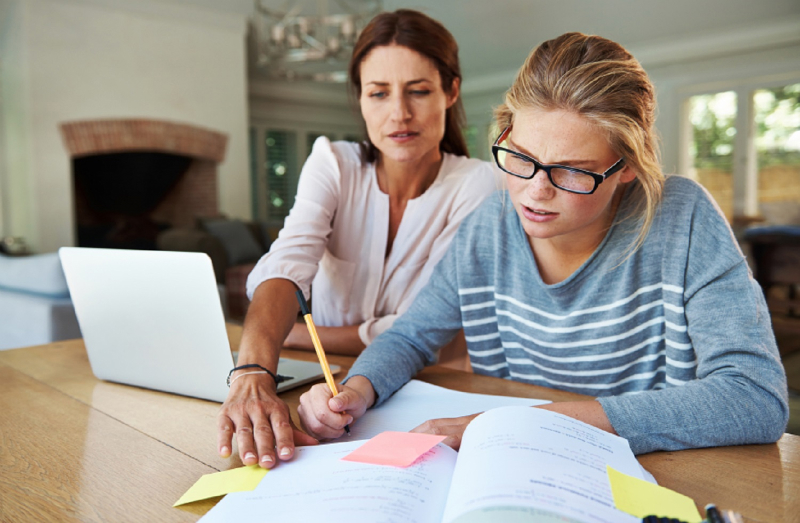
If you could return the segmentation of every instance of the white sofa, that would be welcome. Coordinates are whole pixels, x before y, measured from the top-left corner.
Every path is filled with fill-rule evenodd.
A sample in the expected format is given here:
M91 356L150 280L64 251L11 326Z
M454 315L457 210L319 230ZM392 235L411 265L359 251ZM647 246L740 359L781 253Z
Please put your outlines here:
M61 340L81 337L80 331L61 266L57 253L30 256L12 257L0 254L0 350L43 344Z

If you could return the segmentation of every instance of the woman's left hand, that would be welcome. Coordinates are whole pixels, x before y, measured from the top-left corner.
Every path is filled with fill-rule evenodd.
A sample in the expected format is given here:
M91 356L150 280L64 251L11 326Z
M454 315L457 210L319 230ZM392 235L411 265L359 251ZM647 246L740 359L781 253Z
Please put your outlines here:
M468 424L481 413L476 414L453 418L444 418L429 420L409 431L413 433L422 433L447 436L443 442L457 451L460 447L463 434Z

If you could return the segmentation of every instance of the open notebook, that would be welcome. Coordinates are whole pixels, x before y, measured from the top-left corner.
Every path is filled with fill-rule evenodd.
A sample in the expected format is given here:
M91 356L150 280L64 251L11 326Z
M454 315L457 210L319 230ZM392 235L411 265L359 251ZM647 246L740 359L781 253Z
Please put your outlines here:
M220 402L227 397L226 377L234 364L210 257L202 253L65 247L58 250L93 373L100 379ZM299 361L281 358L277 372L294 378L279 385L279 392L323 377L319 363ZM331 366L331 372L338 372L339 366Z
M639 479L648 479L624 439L563 415L535 408L514 406L492 409L474 419L465 432L459 453L440 443L407 469L358 463L341 459L364 442L356 441L298 448L294 459L271 470L253 491L228 494L201 521L205 523L271 521L323 521L327 523L373 521L400 521L418 523L538 522L551 523L638 523L642 520L615 509L606 466Z

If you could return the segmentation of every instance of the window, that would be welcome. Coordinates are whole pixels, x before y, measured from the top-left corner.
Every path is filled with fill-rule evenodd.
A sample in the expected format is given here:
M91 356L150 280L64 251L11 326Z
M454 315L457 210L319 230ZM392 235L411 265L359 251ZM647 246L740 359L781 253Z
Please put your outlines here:
M800 83L776 88L756 90L754 94L755 141L758 175L758 202L761 213L768 222L779 223L800 223Z
M265 169L267 198L266 205L266 213L268 221L281 220L287 216L294 202L297 185L297 179L299 175L296 158L296 146L297 138L296 133L286 131L268 130L265 136L265 146L266 156Z
M692 128L692 140L690 146L690 153L692 160L692 167L689 174L709 191L730 221L733 217L733 147L736 130L735 124L737 103L735 92L729 91L713 94L693 96L689 101L689 116Z
M684 169L711 193L728 219L735 225L746 225L752 222L771 224L800 223L800 83L786 83L765 87L755 83L738 86L732 90L696 95L687 99L684 147Z

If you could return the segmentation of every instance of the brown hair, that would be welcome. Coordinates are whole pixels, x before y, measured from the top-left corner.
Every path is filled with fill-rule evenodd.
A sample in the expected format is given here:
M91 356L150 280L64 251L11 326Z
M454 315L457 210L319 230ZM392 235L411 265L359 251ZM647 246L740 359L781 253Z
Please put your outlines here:
M420 12L407 9L400 9L393 12L382 13L374 17L359 35L348 68L349 85L353 96L358 100L361 95L361 78L360 71L361 63L374 48L382 46L399 45L412 50L431 60L438 70L444 92L449 95L452 91L454 80L461 80L461 75L458 54L458 46L452 34L446 30L442 24ZM440 144L440 151L468 157L468 151L462 132L466 120L460 96L446 112L444 136ZM365 131L366 140L362 143L362 155L365 161L374 162L379 158L379 152Z
M631 252L641 246L648 232L661 201L664 179L660 164L658 138L654 126L656 114L655 90L646 73L637 60L619 44L604 38L572 32L545 42L533 50L519 71L511 88L507 91L504 103L495 109L495 122L500 131L513 124L514 116L519 110L532 107L547 110L563 110L573 112L585 118L606 134L610 146L615 153L625 158L626 165L635 171L638 182L638 188L643 194L636 212L641 219L641 228Z

